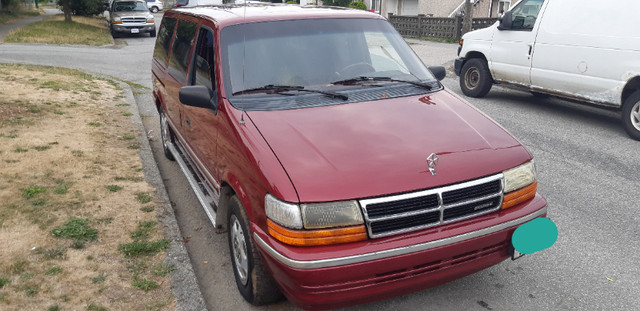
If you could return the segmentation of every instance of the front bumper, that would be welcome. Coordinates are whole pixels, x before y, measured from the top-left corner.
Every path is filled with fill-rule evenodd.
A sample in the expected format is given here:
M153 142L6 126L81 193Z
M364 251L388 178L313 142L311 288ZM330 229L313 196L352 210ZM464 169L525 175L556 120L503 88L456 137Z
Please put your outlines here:
M391 297L439 285L479 271L496 264L511 256L511 236L518 226L538 217L546 217L546 201L538 194L533 200L508 210L481 216L476 218L408 234L325 248L293 248L282 245L255 226L254 237L264 262L289 300L302 308L313 310L342 307Z
M460 75L462 69L463 63L464 65L465 59L463 58L456 58L454 62L454 71L457 76L461 76Z
M113 24L112 27L113 30L120 33L125 33L129 34L132 33L136 33L135 30L131 30L136 28L139 33L153 32L155 29L155 24L149 24L151 23L147 24Z

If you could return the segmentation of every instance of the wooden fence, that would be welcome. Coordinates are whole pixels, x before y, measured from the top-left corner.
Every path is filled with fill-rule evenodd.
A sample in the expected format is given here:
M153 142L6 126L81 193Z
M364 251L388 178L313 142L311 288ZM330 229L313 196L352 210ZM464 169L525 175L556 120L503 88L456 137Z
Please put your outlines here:
M418 38L427 37L448 40L456 41L460 39L463 33L461 33L463 20L461 16L451 18L427 17L422 15L414 16L398 16L389 14L389 20L400 34L407 37L413 37ZM473 30L485 28L496 22L498 18L474 18L472 25Z

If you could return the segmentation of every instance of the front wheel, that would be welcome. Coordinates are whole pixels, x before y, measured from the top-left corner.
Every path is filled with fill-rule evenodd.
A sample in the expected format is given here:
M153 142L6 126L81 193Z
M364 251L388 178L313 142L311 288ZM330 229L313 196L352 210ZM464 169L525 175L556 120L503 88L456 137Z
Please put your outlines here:
M487 64L485 60L477 58L466 60L461 70L459 83L463 93L467 96L471 97L480 98L486 96L493 84L493 80Z
M156 30L155 28L150 32L149 33L150 37L156 37Z
M622 111L622 120L624 128L628 135L634 139L640 140L640 91L636 91L627 98L623 104Z
M151 12L153 13L157 13L159 11L157 7L156 8L155 6L151 8Z
M243 206L237 197L233 196L230 201L228 223L228 241L232 264L237 287L244 299L250 303L257 305L261 305L275 302L282 299L282 295L273 279L267 272L262 263L256 247L249 230L249 220Z

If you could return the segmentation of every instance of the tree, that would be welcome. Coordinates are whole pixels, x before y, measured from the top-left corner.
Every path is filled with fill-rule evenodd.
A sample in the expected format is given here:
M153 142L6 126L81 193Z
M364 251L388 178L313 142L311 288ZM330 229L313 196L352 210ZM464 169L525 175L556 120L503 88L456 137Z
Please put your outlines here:
M57 0L57 5L62 7L62 10L64 14L65 20L65 22L69 22L68 23L72 22L71 2L71 0Z
M471 31L472 27L473 11L473 7L471 1L472 0L466 0L465 2L464 13L462 31L463 36L466 33Z

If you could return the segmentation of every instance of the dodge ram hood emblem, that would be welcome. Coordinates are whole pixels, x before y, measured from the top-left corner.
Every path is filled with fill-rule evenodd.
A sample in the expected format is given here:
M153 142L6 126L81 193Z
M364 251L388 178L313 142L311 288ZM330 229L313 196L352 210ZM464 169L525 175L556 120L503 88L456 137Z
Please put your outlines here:
M438 162L439 158L437 154L433 153L431 153L427 158L427 162L429 170L432 175L436 175L436 173L435 169L438 164Z

